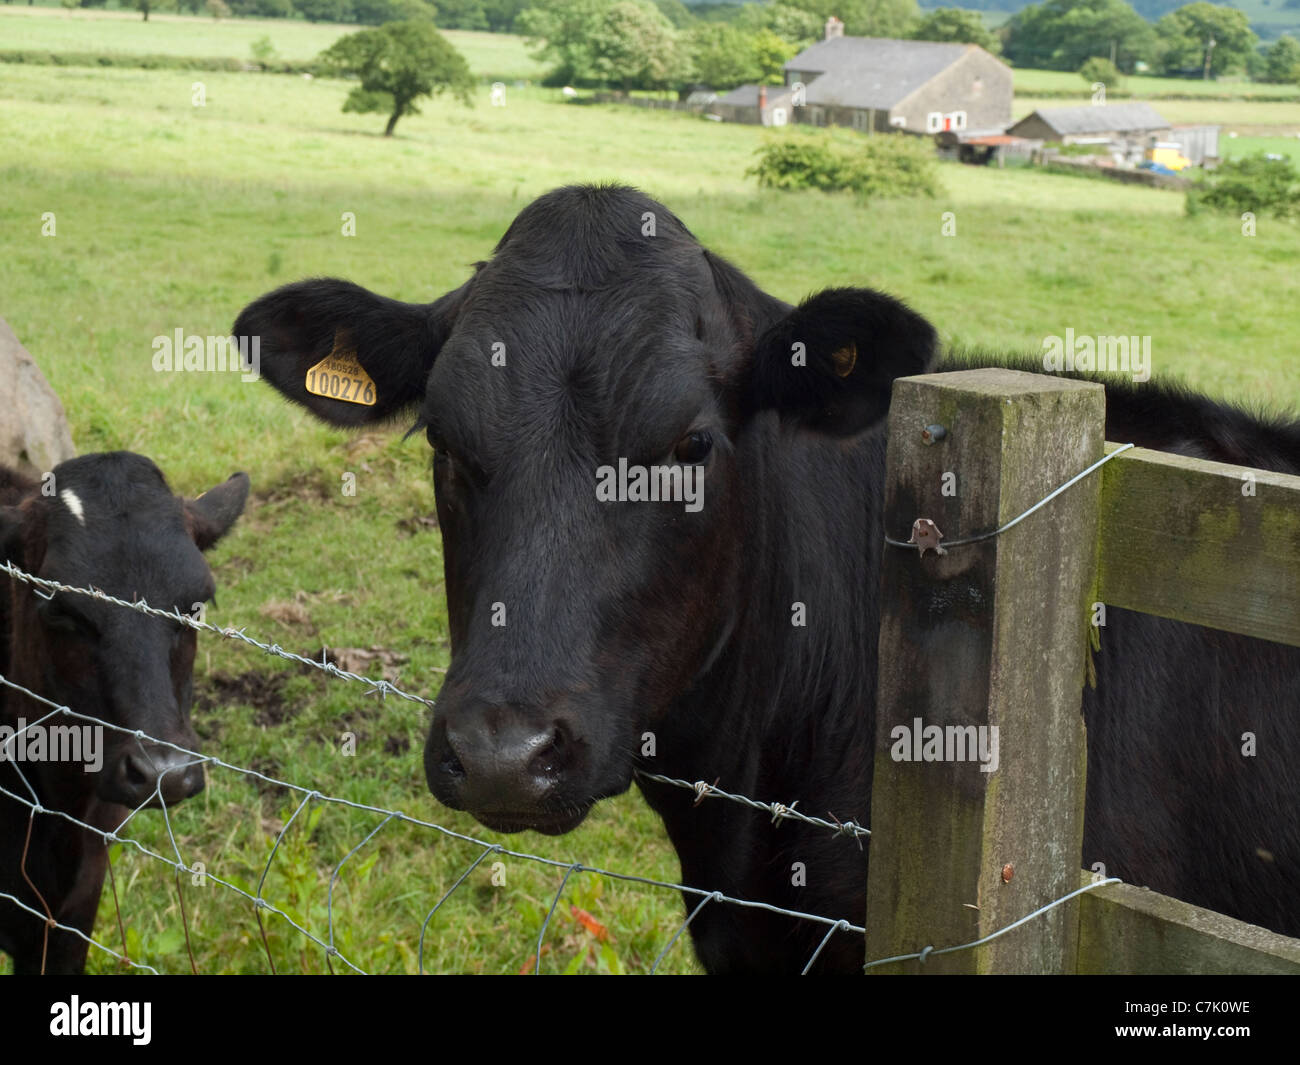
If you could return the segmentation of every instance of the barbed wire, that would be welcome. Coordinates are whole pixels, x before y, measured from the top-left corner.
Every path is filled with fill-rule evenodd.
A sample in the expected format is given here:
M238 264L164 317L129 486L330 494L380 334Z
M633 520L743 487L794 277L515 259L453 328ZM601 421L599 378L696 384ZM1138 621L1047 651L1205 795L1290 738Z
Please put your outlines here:
M245 628L220 628L176 609L165 610L151 606L143 600L133 602L108 594L97 588L73 586L27 573L9 562L0 562L0 571L17 580L53 593L66 592L89 597L151 616L179 623L198 631L206 631L225 638L240 641L271 655L314 668L334 677L366 685L370 690L366 694L392 695L433 708L435 701L403 690L387 680L370 678L345 670L326 660L327 647L322 653L322 662L286 650L276 643L268 644L246 634Z
M829 830L834 834L847 836L859 840L863 837L870 837L871 831L853 821L829 821L794 809L798 800L787 805L777 802L765 802L725 791L713 784L702 781L691 782L637 769L637 775L646 779L694 791L697 797L697 804L705 798L715 797L729 800L772 814L772 823L777 824L785 820L793 820Z
M477 856L431 908L420 929L418 971L424 972L424 946L428 926L439 909L489 855L496 854L566 870L539 931L532 972L539 973L545 936L567 884L575 873L589 873L616 880L676 891L699 899L653 962L652 973L708 903L720 903L763 911L826 926L826 931L801 972L808 973L836 933L865 934L866 928L852 922L728 895L717 891L545 857L490 843L406 813L330 795L229 762L78 711L53 701L1 674L0 684L49 708L49 712L18 729L0 748L8 748L22 733L58 716L75 718L182 754L193 760L168 768L159 778L153 793L111 830L97 828L63 811L43 807L36 791L13 759L8 761L32 796L29 800L0 785L0 793L28 808L32 819L39 814L56 816L101 838L106 845L121 843L181 874L195 872L184 860L162 791L165 775L199 765L215 766L302 795L300 803L277 833L255 894L204 869L203 876L251 901L273 973L274 963L261 912L274 913L324 951L328 965L334 957L361 975L366 971L342 954L335 942L334 889L344 865L389 824L399 820L481 848ZM326 909L328 941L323 940L261 894L281 844L296 819L313 801L383 816L383 820L340 859L330 878ZM162 610L143 601L131 602L90 587L73 586L29 574L9 562L0 562L0 572L51 594L67 591L254 646L266 654L312 667L332 677L367 686L367 694L392 695L433 708L435 701L403 690L387 680L377 680L344 670L323 658L319 662L250 636L241 628L220 628L176 609ZM797 803L764 802L730 792L703 781L692 782L637 770L642 778L694 791L697 804L709 797L725 799L770 814L774 825L792 819L860 841L871 831L853 821L826 820L795 809ZM138 840L119 835L137 814L157 802L175 858L158 853ZM1120 881L1111 877L1072 892L978 941L938 950L928 946L918 953L868 962L863 968L973 948L1014 929L1089 889ZM67 931L129 966L157 974L158 969L129 957L116 951L74 927L62 923L3 891L0 897L42 920L47 930Z
M8 562L0 562L0 571L18 580L51 593L64 592L85 596L144 614L183 624L197 631L206 631L227 639L235 639L273 656L312 667L333 677L363 684L370 689L366 694L394 695L435 709L436 701L401 689L387 680L370 678L347 671L325 660L325 650L319 662L286 650L277 644L263 642L247 634L246 628L218 627L176 609L164 610L151 606L142 600L134 602L110 595L95 587L80 587L33 575ZM721 798L772 814L774 824L784 820L796 820L856 839L861 849L861 837L870 837L870 830L853 822L827 821L795 809L798 800L790 803L764 802L730 792L702 781L692 782L637 770L643 778L696 791L698 802L704 792L709 797Z
M537 962L540 966L541 946L565 885L574 873L585 872L612 879L677 891L700 898L828 926L818 954L831 934L841 931L865 935L865 927L846 921L678 883L545 857L490 843L406 813L322 793L316 789L275 778L251 768L234 765L226 761L74 710L47 698L0 673L0 686L16 691L49 708L49 712L17 729L0 747L9 747L22 733L55 717L73 718L181 753L195 760L169 769L171 773L196 764L213 765L302 795L301 802L277 834L255 895L205 869L203 876L249 899L258 915L265 910L280 917L326 952L327 958L337 958L360 974L366 971L344 956L334 943L333 887L344 864L389 823L399 820L481 848L481 852L429 912L421 931L420 964L422 972L425 929L438 909L488 855L494 853L565 870L564 878L539 932ZM333 871L327 902L328 942L315 935L262 895L267 875L286 833L305 808L314 801L384 816L384 820L344 856ZM179 872L194 873L193 867L185 863L162 794L162 777L151 795L111 830L95 827L63 811L43 807L17 762L9 761L33 796L30 800L0 785L0 793L28 808L32 814L54 815L101 838L106 844L117 843L130 846L143 855ZM120 835L133 818L155 801L162 807L166 831L176 858L169 858L133 838ZM701 909L700 905L686 918L656 962L656 966ZM50 926L72 931L96 946L101 945L71 927L56 923ZM46 916L23 906L46 922Z

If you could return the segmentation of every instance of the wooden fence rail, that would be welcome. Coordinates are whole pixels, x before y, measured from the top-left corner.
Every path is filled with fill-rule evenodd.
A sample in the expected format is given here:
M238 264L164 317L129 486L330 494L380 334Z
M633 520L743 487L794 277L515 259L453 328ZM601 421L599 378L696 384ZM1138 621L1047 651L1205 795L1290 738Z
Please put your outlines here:
M875 959L968 942L989 934L1080 886L1087 748L1081 706L1093 602L1101 602L1300 647L1300 478L1133 449L1113 459L990 545L961 547L918 564L916 553L887 546L882 572L877 731L867 912L867 958ZM895 382L890 418L884 526L896 538L921 516L954 538L999 528L1114 447L1104 441L1104 388L1094 383L991 368L903 379ZM1129 884L1094 889L980 948L878 967L871 972L1300 972L1300 942ZM925 740L935 738L980 756L926 760ZM1014 741L1014 757L1002 758L995 735ZM937 444L921 430L936 423L948 430Z

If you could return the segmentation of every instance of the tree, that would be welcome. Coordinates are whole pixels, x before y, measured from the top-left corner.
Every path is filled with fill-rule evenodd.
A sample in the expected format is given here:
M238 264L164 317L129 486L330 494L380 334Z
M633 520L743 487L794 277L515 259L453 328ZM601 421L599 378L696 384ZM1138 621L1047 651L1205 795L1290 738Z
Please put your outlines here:
M688 8L679 0L654 0L655 7L660 11L676 30L686 29L694 24L695 19Z
M379 25L390 22L413 20L433 22L437 13L434 6L421 0L342 0L347 3L355 21L363 25ZM304 0L295 0L301 7Z
M778 2L770 4L746 3L732 23L739 28L753 32L765 29L770 31L779 38L801 49L821 40L823 36L823 19L814 13L791 3Z
M175 6L175 0L133 0L133 5L135 9L142 12L142 21L148 21L150 12L154 10L162 10Z
M1155 26L1162 46L1161 65L1166 74L1198 69L1205 78L1244 67L1258 44L1258 38L1250 27L1248 16L1243 11L1198 0L1162 17Z
M488 24L483 6L482 0L436 0L437 14L437 24L443 28L465 30L488 30Z
M626 89L664 88L683 79L686 75L688 59L670 22L652 5L631 0L619 0L609 7L599 28L595 52L595 72L600 81Z
M919 14L916 0L793 0L796 6L816 15L822 25L832 14L843 21L845 35L897 38L907 37Z
M1266 81L1281 83L1300 82L1300 41L1289 35L1282 35L1267 51L1264 77Z
M1118 87L1122 81L1121 73L1115 65L1107 58L1101 57L1092 57L1083 64L1079 71L1083 79L1089 86L1100 83L1108 90Z
M976 12L953 8L939 8L925 13L910 33L911 39L924 41L966 43L975 44L995 54L1000 48L1000 42L987 27L982 17Z
M449 91L468 107L472 103L471 94L474 84L468 65L459 52L428 21L400 21L353 33L339 39L321 54L322 61L334 73L359 77L360 85L352 89L342 107L345 112L388 112L389 116L384 135L390 137L400 117L419 113L415 102L421 98Z
M537 57L555 64L546 80L550 84L607 84L626 89L665 87L685 79L689 65L689 52L666 18L651 3L635 0L543 0L519 14L515 26L528 37Z
M1132 73L1136 61L1152 61L1157 53L1154 28L1124 0L1046 0L1025 7L1009 21L1003 49L1005 56L1017 66L1077 71L1087 59L1097 55L1110 58L1123 73Z
M716 90L731 89L743 83L757 81L759 73L751 45L751 36L735 26L724 23L701 23L691 29L688 42L693 62L694 78Z
M529 4L527 0L484 0L483 5L484 16L490 31L500 33L512 31L517 17Z
M313 22L338 22L349 21L353 16L353 10L350 0L294 0L294 7L303 15L306 20Z

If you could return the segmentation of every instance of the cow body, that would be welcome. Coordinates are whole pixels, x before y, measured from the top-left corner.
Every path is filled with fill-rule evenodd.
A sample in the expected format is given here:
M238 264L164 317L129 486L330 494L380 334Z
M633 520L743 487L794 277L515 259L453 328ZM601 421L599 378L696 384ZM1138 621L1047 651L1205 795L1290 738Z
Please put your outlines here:
M249 480L240 473L193 502L173 496L156 466L141 456L120 452L85 456L58 465L40 487L0 467L0 557L34 575L74 587L97 587L120 598L189 613L214 594L212 576L200 553L225 534L243 508ZM47 812L35 816L16 796L110 833L138 807L180 802L203 788L202 767L173 749L107 728L80 744L21 759L16 735L0 765L0 816L0 890L65 925L90 935L107 865L103 837ZM163 742L194 749L198 743L189 725L194 630L67 592L48 593L0 574L0 674L58 705ZM12 956L16 973L77 973L83 969L88 943L71 932L51 928L47 939L43 921L0 898L0 950ZM0 722L7 738L49 714L50 707L10 688L0 686ZM43 725L83 730L91 726L79 719L57 716Z
M263 375L284 394L336 425L358 425L414 410L433 447L453 655L424 754L433 795L497 830L569 831L598 800L637 782L666 825L688 885L863 923L869 847L792 821L775 828L755 811L635 777L649 770L864 823L869 819L874 744L885 437L890 388L895 377L941 369L933 327L897 301L866 289L827 290L792 309L705 250L664 207L628 188L557 189L525 209L471 280L430 305L400 304L341 281L308 281L265 295L241 314L235 335L261 337ZM1300 743L1300 652L1113 609L1103 636L1098 689L1084 693L1089 749L1085 862L1102 861L1115 876L1288 933L1300 933L1300 820L1295 815ZM1171 386L1108 383L1108 439L1291 473L1300 472L1300 425L1260 419ZM710 972L799 971L826 930L752 909L709 904L690 925L697 951ZM600 498L593 485L615 461L696 470L705 484L705 506ZM375 406L352 405L306 392L303 376L326 355L355 362L376 386ZM853 971L863 962L861 937L837 935L817 961L821 971ZM1241 732L1268 729L1256 759L1240 758ZM793 604L805 604L807 624L791 625ZM805 864L806 884L792 884L793 862Z

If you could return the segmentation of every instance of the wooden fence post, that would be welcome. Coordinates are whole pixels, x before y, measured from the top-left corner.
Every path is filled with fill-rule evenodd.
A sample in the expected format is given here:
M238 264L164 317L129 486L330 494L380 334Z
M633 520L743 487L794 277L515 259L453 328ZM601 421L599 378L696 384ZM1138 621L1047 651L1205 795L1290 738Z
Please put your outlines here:
M883 546L877 733L874 769L866 935L868 960L967 943L995 931L1079 887L1087 749L1080 705L1088 642L1088 606L1096 572L1100 477L1093 473L1003 535L981 543L951 547L946 555ZM906 541L917 518L931 518L948 542L990 531L1013 519L1104 454L1104 391L1101 385L990 368L896 380L891 405L884 518L886 536ZM1077 903L1069 902L980 948L870 968L868 972L1072 972L1077 948ZM946 430L935 443L922 438L933 424Z

